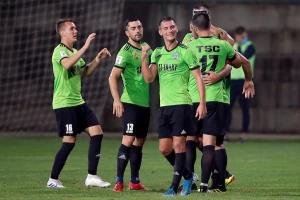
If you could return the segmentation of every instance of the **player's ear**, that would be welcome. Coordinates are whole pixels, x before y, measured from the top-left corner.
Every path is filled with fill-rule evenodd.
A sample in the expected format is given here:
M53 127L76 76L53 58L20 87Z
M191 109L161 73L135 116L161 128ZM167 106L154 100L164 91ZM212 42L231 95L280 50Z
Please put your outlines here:
M129 34L127 30L125 30L125 34L126 34L128 38L129 36Z
M160 28L158 30L159 35L162 36L162 32Z

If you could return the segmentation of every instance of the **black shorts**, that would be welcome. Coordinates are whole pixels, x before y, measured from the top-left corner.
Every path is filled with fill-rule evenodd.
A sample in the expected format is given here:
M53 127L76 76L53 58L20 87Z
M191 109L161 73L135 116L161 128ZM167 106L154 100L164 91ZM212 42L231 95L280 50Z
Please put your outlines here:
M59 137L68 136L75 136L79 134L89 127L99 125L99 122L94 112L89 107L85 102L84 104L72 107L68 107L56 109L54 110L56 117L57 124L58 130L58 135Z
M148 107L144 107L132 104L127 103L123 103L124 110L123 114L121 118L122 119L123 131L123 135L134 136L138 138L145 138L147 135L149 126L150 118L150 108Z
M203 129L203 121L202 119L200 120L199 121L197 117L195 117L197 109L200 103L193 103L192 107L193 113L193 121L192 119L193 126L195 133L196 136L198 136L202 137Z
M194 130L192 122L193 118L192 113L192 106L190 105L173 105L175 106L170 106L160 107L159 111L158 124L158 137L159 139L166 138L171 138L174 136L194 136Z
M223 135L225 126L224 106L224 104L219 102L208 102L206 103L207 109L207 114L205 118L203 120L203 134L212 135L216 136Z

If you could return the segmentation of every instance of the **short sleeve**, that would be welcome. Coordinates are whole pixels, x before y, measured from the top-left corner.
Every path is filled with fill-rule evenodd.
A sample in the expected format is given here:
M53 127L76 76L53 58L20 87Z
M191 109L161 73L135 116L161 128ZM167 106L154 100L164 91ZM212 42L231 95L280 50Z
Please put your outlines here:
M78 62L79 62L80 69L81 68L82 68L86 66L86 63L85 62L81 57Z
M226 43L224 43L226 51L227 59L227 60L232 61L234 61L236 58L236 53L233 47L226 41L223 41Z
M117 55L115 63L115 66L121 68L126 68L127 64L128 65L130 57L128 52L124 50L120 50Z
M53 53L53 60L58 63L61 64L61 60L65 58L68 58L69 57L67 53L67 49L64 47L59 46L56 48L55 49Z
M184 60L185 62L188 66L190 70L192 70L196 69L200 67L200 65L196 56L194 52L189 48L185 50Z
M157 49L155 49L152 53L151 55L150 64L157 64L157 58L156 53L157 55Z

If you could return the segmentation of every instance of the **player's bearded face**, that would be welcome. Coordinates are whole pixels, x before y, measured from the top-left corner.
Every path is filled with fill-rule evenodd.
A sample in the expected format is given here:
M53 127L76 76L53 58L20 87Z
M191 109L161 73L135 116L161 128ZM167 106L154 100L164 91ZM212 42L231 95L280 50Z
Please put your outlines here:
M170 41L174 41L176 39L178 31L178 27L176 25L174 21L163 21L160 26L159 33L165 40Z
M66 22L65 25L64 29L62 35L63 33L63 36L68 42L73 43L77 41L77 34L78 32L74 23L72 22Z
M135 42L140 42L143 38L143 29L142 25L140 21L136 21L132 22L129 22L128 27L126 33L130 39L134 41Z

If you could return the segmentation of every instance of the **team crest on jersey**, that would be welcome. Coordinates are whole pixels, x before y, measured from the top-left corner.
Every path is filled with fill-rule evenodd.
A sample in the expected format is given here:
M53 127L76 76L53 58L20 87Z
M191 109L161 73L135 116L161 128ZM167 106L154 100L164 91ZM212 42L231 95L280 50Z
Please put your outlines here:
M60 55L63 57L67 56L66 52L64 51L60 51Z
M180 58L179 57L179 54L177 52L173 54L173 58L176 59Z
M117 64L121 64L123 57L121 56L117 56L116 61Z
M132 55L134 59L138 60L139 59L136 52L135 51Z

